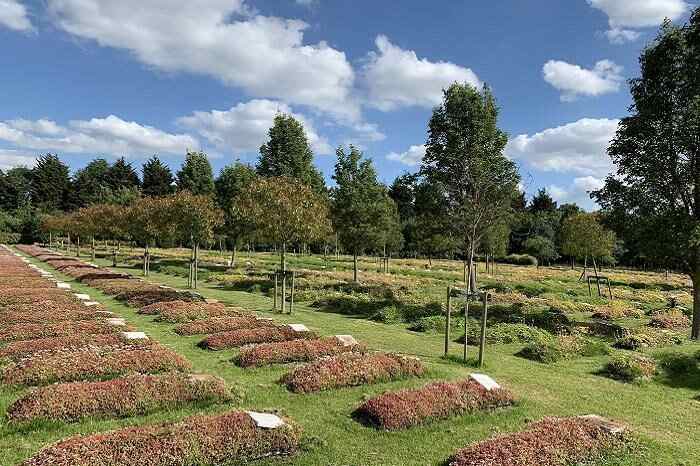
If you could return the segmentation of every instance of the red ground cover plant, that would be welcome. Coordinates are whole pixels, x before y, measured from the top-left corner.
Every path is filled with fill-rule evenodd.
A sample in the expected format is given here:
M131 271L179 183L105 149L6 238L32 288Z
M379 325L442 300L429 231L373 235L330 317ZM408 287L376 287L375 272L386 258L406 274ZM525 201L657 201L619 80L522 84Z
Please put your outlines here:
M85 280L82 282L109 295L115 295L127 289L131 290L139 287L143 289L152 288L153 286L134 278L115 278L117 279L95 280Z
M35 277L16 277L0 275L3 277L0 283L0 291L7 288L49 288L55 286L53 283L43 278Z
M514 401L512 394L504 388L488 390L472 379L462 381L452 382L438 382L429 384L417 389L409 389L386 393L375 397L362 404L354 413L355 417L362 422L381 429L390 430L397 430L431 422L437 419L445 419L453 416L462 415L478 411L491 410L512 405Z
M298 450L302 429L287 419L285 425L274 429L259 428L248 414L242 411L232 411L223 414L208 416L193 416L176 423L125 428L120 430L86 436L75 436L46 447L34 456L24 462L24 466L106 466L188 466L192 465L209 466L235 464L246 464L251 461L268 457L292 454Z
M172 289L161 288L157 286L156 287L142 288L131 290L124 290L116 295L115 299L122 301L133 307L141 307L158 302L163 302L179 300L184 300L195 301L194 297L187 297L185 293Z
M0 341L10 341L27 340L63 336L67 336L77 334L104 334L117 333L133 329L128 326L114 326L102 321L63 321L47 324L23 323L10 325L0 329Z
M74 311L81 312L88 311L93 312L100 310L105 310L104 306L100 305L86 307L82 302L72 301L68 303L62 302L57 302L52 299L45 299L31 303L17 303L0 307L0 313L5 312L18 312L22 313L43 312L52 312L58 314L65 311ZM0 317L0 321L2 321L2 317Z
M250 344L264 343L303 339L314 339L318 337L314 332L308 331L299 332L292 329L288 326L270 326L266 327L243 329L227 332L213 333L197 344L201 347L210 350L220 350L230 348L235 348Z
M667 329L681 329L690 327L691 323L689 318L681 312L677 310L671 310L663 312L659 312L652 315L649 325L653 327Z
M224 309L225 305L222 303L194 303L190 301L174 300L175 301L157 302L140 308L136 313L147 315L157 315L169 310L192 309L203 307L210 309Z
M252 316L248 317L217 317L199 320L186 323L176 326L174 330L178 335L189 335L212 334L237 330L267 327L273 327L279 325L270 319L259 319Z
M533 424L525 431L508 434L474 444L458 451L448 461L449 466L562 466L594 459L622 445L624 436L611 430L597 419L581 417L571 418L545 418Z
M39 419L50 420L75 421L87 416L102 417L126 417L145 414L159 410L194 402L208 404L227 401L232 398L222 378L206 375L188 375L180 373L168 373L160 375L147 375L135 374L107 381L62 383L34 389L8 407L7 414L9 420L15 422Z
M66 336L54 337L31 340L11 342L0 348L0 357L14 361L29 357L40 352L43 354L63 352L74 350L109 346L126 345L134 347L143 347L153 345L155 340L147 339L141 339L127 340L120 334L115 333L102 335L78 334Z
M245 311L239 308L228 308L224 305L219 303L189 303L185 302L183 305L176 306L169 308L163 309L155 320L160 322L181 323L205 319L213 317L240 317L245 315ZM167 306L168 303L163 303Z
M289 390L296 393L305 393L337 388L391 381L410 377L423 375L425 370L423 364L417 359L389 353L375 353L371 354L346 354L322 359L292 370L283 376L281 382L286 385Z
M36 385L45 385L56 382L66 382L84 380L102 380L119 376L132 372L143 373L158 373L176 370L189 371L192 365L183 357L171 350L158 345L153 345L143 348L135 348L130 345L121 345L62 352L44 355L40 353L29 359L23 359L2 369L2 381L7 384Z
M56 302L67 303L78 303L77 299L63 289L55 288L36 289L32 288L14 288L12 289L4 289L0 295L0 306L16 304L29 304L49 299Z
M362 345L345 345L337 337L328 337L323 339L305 340L296 340L272 343L266 343L243 347L235 361L240 367L257 367L272 364L295 362L309 362L324 357L350 352L363 352L367 349Z
M6 326L11 324L28 323L54 323L64 321L85 321L98 319L100 316L88 308L83 306L83 310L78 311L74 310L61 310L57 311L51 310L47 311L39 310L32 312L0 311L0 326Z

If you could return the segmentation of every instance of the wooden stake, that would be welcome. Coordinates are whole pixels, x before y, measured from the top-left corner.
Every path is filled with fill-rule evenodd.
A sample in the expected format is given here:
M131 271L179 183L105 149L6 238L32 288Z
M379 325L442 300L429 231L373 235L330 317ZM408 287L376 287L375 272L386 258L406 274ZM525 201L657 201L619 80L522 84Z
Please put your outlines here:
M484 291L483 296L483 306L481 328L480 342L479 353L479 367L483 366L485 346L486 344L486 324L487 320L488 308L488 293Z
M446 314L446 324L444 346L444 354L445 358L448 355L449 349L450 330L451 322L451 286L448 286L447 289Z
M291 292L289 310L289 314L291 315L293 310L294 304L295 284L295 273L296 272L292 271L291 282Z

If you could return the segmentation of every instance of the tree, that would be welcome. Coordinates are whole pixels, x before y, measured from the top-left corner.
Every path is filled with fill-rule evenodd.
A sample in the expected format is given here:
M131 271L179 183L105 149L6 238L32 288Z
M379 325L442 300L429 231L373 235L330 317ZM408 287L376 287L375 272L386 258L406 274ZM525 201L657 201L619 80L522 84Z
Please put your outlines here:
M400 222L401 232L403 239L404 250L407 252L416 252L418 248L416 209L416 192L419 175L415 174L410 174L406 173L397 177L389 188L388 194L396 204Z
M174 229L174 223L177 218L181 218L182 213L175 210L172 200L172 196L159 198L151 197L145 197L140 199L126 209L125 215L126 221L126 231L130 237L144 246L143 265L143 275L148 276L150 269L150 246L155 244L158 239L171 234Z
M534 236L525 241L525 251L529 254L537 258L538 262L538 265L545 262L549 263L553 260L556 260L559 256L554 242L549 238L541 236Z
M542 212L553 212L557 210L557 203L553 199L547 192L545 188L541 188L533 198L530 205L528 210L533 213Z
M99 158L92 161L82 169L78 170L75 175L74 186L74 191L75 203L81 207L89 205L94 203L103 202L108 193L112 188L110 170L110 164L104 159Z
M626 246L634 248L658 264L688 273L693 283L694 294L692 339L700 339L700 143L698 139L700 132L700 7L691 14L689 23L679 27L665 21L655 42L643 51L640 58L641 77L629 81L633 102L629 115L621 120L615 137L608 150L616 171L608 176L602 189L591 194L601 206L606 218L624 240Z
M140 187L140 181L137 173L129 161L128 163L124 157L120 157L109 169L108 176L110 186L113 191L117 191L124 188L133 188Z
M447 210L444 201L445 193L442 186L422 178L415 186L415 225L416 247L420 253L428 257L429 265L432 265L432 258L454 249L456 245Z
M353 253L353 281L358 281L357 260L358 255L368 249L379 249L386 246L389 235L400 233L396 205L388 195L386 187L377 181L377 174L370 159L363 159L362 153L351 144L349 154L341 146L336 150L337 160L333 178L337 185L331 192L332 204L332 218L334 227L344 248Z
M473 268L474 253L487 230L508 215L520 180L515 164L503 155L503 151L507 141L507 135L497 127L498 110L494 97L486 87L481 92L469 85L456 83L444 91L442 104L434 109L429 125L429 133L426 145L426 154L422 162L421 172L431 183L439 183L444 189L444 204L452 223L464 245L469 271ZM464 282L469 282L465 269Z
M155 155L143 164L142 171L143 175L142 190L143 194L149 196L164 196L170 194L174 191L173 185L174 179L173 175L169 167L165 164Z
M291 115L279 113L275 116L273 125L268 132L268 141L260 147L260 158L256 169L259 175L266 177L288 177L297 179L304 184L311 187L315 192L320 193L325 192L325 185L322 175L313 165L313 154L302 123Z
M69 197L72 189L69 173L69 168L54 154L48 153L37 158L35 167L32 170L32 201L34 205L44 210L50 211L57 210L66 210L69 206Z
M204 152L200 152L188 151L186 157L185 161L177 175L177 184L178 190L184 190L196 195L209 195L214 193L214 183L213 172L207 156Z
M604 229L598 220L595 214L585 213L580 213L568 217L563 223L561 232L562 246L562 253L570 257L584 260L584 268L581 278L585 277L587 268L587 258L591 257L593 261L594 271L597 277L597 265L595 259L613 255L612 254L616 241L615 234L611 231Z
M235 267L237 249L241 241L249 235L252 231L252 225L246 221L245 217L239 210L235 208L235 202L238 196L245 190L247 186L257 178L257 174L251 166L238 162L222 169L215 183L217 204L224 214L224 230L231 244L232 249L231 264L231 268Z
M31 203L31 196L32 170L25 167L16 167L8 170L4 173L0 170L0 210L10 211Z

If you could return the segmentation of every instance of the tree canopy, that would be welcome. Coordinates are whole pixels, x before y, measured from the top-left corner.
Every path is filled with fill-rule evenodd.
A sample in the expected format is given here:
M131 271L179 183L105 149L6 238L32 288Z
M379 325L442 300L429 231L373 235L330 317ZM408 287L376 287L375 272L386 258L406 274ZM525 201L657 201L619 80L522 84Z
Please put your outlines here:
M143 194L149 196L162 196L170 194L175 190L173 185L174 179L172 172L168 166L161 161L158 157L155 155L143 164L142 171L143 175L142 190Z
M184 162L177 174L177 186L178 190L184 190L196 195L202 195L213 194L215 190L213 173L211 165L206 154L202 152L188 151Z

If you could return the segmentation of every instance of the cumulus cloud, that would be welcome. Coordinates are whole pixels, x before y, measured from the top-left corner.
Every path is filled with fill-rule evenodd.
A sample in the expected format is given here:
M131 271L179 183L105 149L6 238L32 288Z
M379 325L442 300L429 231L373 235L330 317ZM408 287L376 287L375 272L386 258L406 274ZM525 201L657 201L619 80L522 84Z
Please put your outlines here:
M359 117L359 109L351 95L354 79L354 72L344 53L323 42L308 44L304 42L304 32L309 25L302 21L258 15L247 7L243 0L193 0L178 3L175 8L170 0L48 0L49 13L60 28L77 37L96 41L99 45L128 50L140 61L158 69L173 72L183 71L213 76L228 85L239 87L252 96L281 99L293 104L302 104L353 121Z
M560 100L568 102L576 100L580 96L597 96L618 91L623 78L621 74L623 68L608 60L598 61L592 69L585 69L578 65L556 60L549 60L543 67L544 80L561 92Z
M442 90L454 82L466 82L481 89L483 84L472 70L449 62L432 62L424 58L418 58L413 50L405 50L391 43L386 36L380 35L375 40L377 51L369 54L363 68L363 77L368 93L368 104L385 111L407 106L418 106L430 108L440 103L442 96Z
M0 26L3 26L12 30L21 31L28 31L32 29L32 25L29 19L27 11L24 5L15 0L0 0Z
M16 167L22 166L30 168L35 165L35 156L29 155L21 151L6 149L0 149L0 170L7 170Z
M95 118L88 120L71 120L66 127L47 119L33 120L20 119L0 121L0 140L24 149L73 153L87 153L95 155L136 156L148 156L154 153L184 154L187 148L199 148L199 142L188 134L171 134L153 127L123 120L113 115L103 118Z
M612 165L607 153L607 148L611 140L615 135L619 121L615 119L593 119L586 118L561 126L547 129L531 135L527 134L522 134L510 139L506 147L506 155L512 159L520 160L537 170L577 174L581 175L602 177L610 171Z
M407 151L401 153L391 152L385 157L390 160L396 161L409 166L415 166L419 164L422 160L425 155L426 151L425 145L411 145Z
M614 43L622 43L635 40L641 35L635 29L659 26L666 18L677 20L690 9L690 5L684 0L588 0L589 4L607 15L610 28L606 33L609 40Z
M313 150L318 154L332 154L332 149L327 140L319 135L310 121L302 115L293 112L289 106L281 102L264 99L255 99L250 101L238 104L228 110L196 111L192 114L178 119L178 124L196 132L219 149L237 152L250 152L257 151L267 138L268 129L272 126L275 115L279 113L285 113L290 114L303 123L308 138Z
M590 208L594 206L594 202L590 198L590 192L603 188L604 182L602 179L590 176L584 177L575 177L571 185L565 188L557 185L551 185L547 187L547 191L549 192L553 199L560 203L575 203L586 208Z

